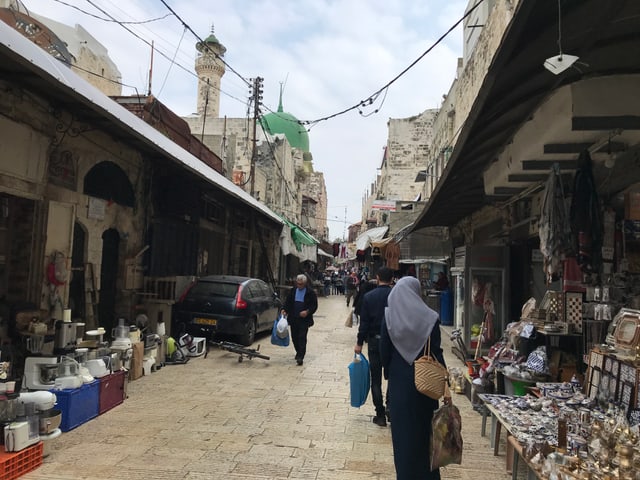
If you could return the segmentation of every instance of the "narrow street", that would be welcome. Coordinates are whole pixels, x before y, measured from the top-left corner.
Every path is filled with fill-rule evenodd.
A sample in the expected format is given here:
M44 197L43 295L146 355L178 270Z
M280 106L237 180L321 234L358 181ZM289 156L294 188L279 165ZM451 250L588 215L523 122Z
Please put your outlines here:
M186 365L170 365L128 384L128 397L124 403L54 440L42 467L20 478L27 480L111 480L116 478L139 479L315 479L320 480L395 479L389 426L385 428L372 424L373 408L371 400L361 409L350 408L348 366L352 358L356 331L343 325L348 310L343 296L320 297L315 326L310 330L308 352L303 366L296 366L293 347L284 348L271 345L269 336L259 337L260 352L270 356L270 360L255 359L238 362L238 355L212 347L207 357L192 358ZM463 395L453 395L463 417L464 452L462 465L442 469L442 479L476 480L481 471L483 479L506 480L512 476L505 471L504 444L499 457L493 457L488 436L480 437L481 418ZM450 352L448 335L444 333L446 357L450 367L461 364Z

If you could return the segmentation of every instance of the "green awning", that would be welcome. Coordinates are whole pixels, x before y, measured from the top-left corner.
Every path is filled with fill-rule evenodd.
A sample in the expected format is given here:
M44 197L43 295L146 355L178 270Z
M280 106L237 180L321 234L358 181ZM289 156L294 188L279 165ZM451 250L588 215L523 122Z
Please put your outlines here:
M302 245L306 245L311 246L321 243L301 227L297 225L282 217L285 223L291 230L291 237L297 249L300 250Z

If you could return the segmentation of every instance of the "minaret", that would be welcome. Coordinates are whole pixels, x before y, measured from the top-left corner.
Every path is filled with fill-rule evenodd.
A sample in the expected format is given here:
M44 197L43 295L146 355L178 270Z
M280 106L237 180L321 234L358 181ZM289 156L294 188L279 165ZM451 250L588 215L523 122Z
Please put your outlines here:
M212 26L210 35L204 41L196 43L196 48L199 52L195 62L195 68L198 78L198 89L197 112L199 116L215 117L219 117L220 97L220 87L221 79L225 72L225 66L221 58L227 50L217 39L214 34L214 30Z

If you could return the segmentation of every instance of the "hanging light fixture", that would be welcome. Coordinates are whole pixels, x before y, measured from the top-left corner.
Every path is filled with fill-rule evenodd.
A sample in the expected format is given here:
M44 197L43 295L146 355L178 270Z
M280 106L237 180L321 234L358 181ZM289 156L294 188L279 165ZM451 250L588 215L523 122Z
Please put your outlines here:
M558 0L558 44L559 52L558 54L548 58L543 63L544 67L552 73L557 75L563 72L574 64L580 57L563 53L562 48L561 10L561 0Z

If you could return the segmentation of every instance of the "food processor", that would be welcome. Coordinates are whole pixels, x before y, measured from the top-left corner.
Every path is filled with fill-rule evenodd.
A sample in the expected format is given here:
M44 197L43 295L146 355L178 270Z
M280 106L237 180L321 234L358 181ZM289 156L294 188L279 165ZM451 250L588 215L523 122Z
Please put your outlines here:
M132 356L132 343L130 335L130 327L126 325L124 319L120 317L118 326L113 329L112 335L115 339L111 342L110 349L111 352L117 354L118 358L118 362L112 362L112 368L114 368L114 364L121 367L130 368L130 363Z
M80 373L80 366L78 362L72 358L67 356L61 356L58 368L58 373L54 383L54 390L73 389L81 387L84 382L82 375Z

